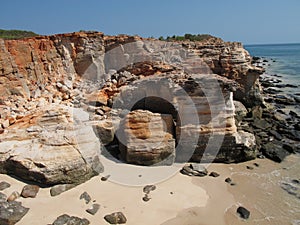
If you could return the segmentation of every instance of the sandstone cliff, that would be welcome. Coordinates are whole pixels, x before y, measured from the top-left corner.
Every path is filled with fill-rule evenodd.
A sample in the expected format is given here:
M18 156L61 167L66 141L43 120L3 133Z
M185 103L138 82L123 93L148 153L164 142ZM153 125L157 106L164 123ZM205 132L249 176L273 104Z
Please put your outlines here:
M262 74L264 70L263 68L259 68L251 64L252 59L248 52L244 49L241 43L237 42L224 42L219 39L217 39L212 43L208 41L200 42L186 42L182 43L183 45L190 49L196 54L203 59L214 73L234 80L241 85L234 91L235 99L241 101L249 107L253 107L255 105L260 105L262 102L262 98L260 95L258 78L260 74Z
M168 139L163 147L173 160L203 159L221 161L242 161L256 157L254 136L237 130L234 119L235 110L233 105L232 90L235 98L242 101L248 106L259 104L261 100L258 92L257 79L262 70L251 65L251 58L240 43L228 43L216 39L199 42L166 43L155 40L123 35L119 36L105 36L102 32L79 33L35 37L19 40L0 40L0 149L1 153L0 168L2 172L11 173L22 178L48 184L81 182L102 171L99 155L103 145L113 143L121 121L133 109L147 110L141 114L157 120L161 116L150 113L171 114L174 121L174 132ZM126 143L130 143L125 149L120 146L121 158L131 163L146 164L135 158L150 152L132 153L132 143L137 143L139 137L127 135ZM155 128L159 134L166 134L163 127L158 124ZM136 120L124 130L140 125L141 121ZM87 119L84 113L78 113L77 107L89 113ZM195 150L186 154L182 152L186 147ZM188 94L190 102L183 102L184 94ZM149 83L163 89L149 89ZM76 117L67 109L76 110ZM151 149L153 155L158 155L156 149ZM149 141L156 142L155 137L149 137ZM161 101L166 99L171 105ZM151 98L159 96L160 100ZM213 146L212 142L221 146ZM164 83L168 86L158 86ZM179 90L185 90L183 95ZM222 98L216 98L219 94Z

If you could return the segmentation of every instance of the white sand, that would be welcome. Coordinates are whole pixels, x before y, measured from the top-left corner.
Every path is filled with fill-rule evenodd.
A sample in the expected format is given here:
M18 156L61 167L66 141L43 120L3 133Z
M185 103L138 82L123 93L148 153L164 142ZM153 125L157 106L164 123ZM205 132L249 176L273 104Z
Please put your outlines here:
M31 225L51 224L59 215L66 213L70 215L87 218L92 224L109 224L102 218L107 214L118 211L122 211L126 216L128 220L127 224L138 224L149 225L160 224L167 220L176 217L177 213L185 209L193 207L203 207L207 204L208 198L205 190L198 186L191 183L192 178L178 174L170 179L157 185L156 190L151 192L148 196L152 199L148 202L142 201L143 194L143 187L132 187L124 186L107 181L104 182L100 180L100 177L95 177L89 181L55 197L51 197L48 188L40 190L35 199L19 199L25 207L29 207L30 211L18 224ZM96 215L92 216L84 211L92 204L86 205L84 201L78 198L86 190L94 200L101 205L100 209ZM5 175L0 175L0 180L4 180L13 185L9 188L3 192L8 195L15 190L20 192L25 184Z
M147 202L142 201L143 194L143 186L133 187L117 184L110 181L101 181L99 177L95 177L89 181L55 197L50 197L49 188L41 189L35 199L18 199L30 210L18 224L25 225L35 225L50 224L59 216L66 213L70 215L88 219L92 225L109 224L102 218L107 214L119 211L123 212L127 218L127 225L208 225L271 224L291 224L288 222L300 220L300 211L298 201L280 189L278 182L285 176L298 176L299 166L299 157L291 156L282 165L266 160L258 160L237 164L211 164L208 168L209 172L214 171L220 174L218 178L208 177L189 177L178 173L166 180L156 184L156 189L149 194L151 200ZM78 197L85 191L89 193L92 199L101 205L100 210L93 216L84 211L93 203L87 205ZM14 191L21 191L24 183L5 175L0 175L0 181L8 181L12 186L2 192L8 195ZM250 220L244 221L237 216L236 210L239 205L243 205L251 211ZM229 176L237 185L231 186L223 181ZM287 211L290 204L294 204L294 211ZM245 169L247 165L254 166L254 170ZM260 167L255 167L254 162L260 163Z

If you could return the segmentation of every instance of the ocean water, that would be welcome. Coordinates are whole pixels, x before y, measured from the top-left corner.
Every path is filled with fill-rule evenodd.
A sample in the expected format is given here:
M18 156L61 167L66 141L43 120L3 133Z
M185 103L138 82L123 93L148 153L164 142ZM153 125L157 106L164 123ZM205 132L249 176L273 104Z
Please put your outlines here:
M244 184L248 185L252 189L248 197L252 195L252 198L247 198L249 204L255 207L254 213L253 224L259 224L263 225L268 224L285 224L300 225L300 186L297 182L293 183L292 180L300 180L300 154L294 154L285 159L282 163L277 164L267 160L262 163L263 171L258 172L254 180L252 176L246 176L243 174L245 180ZM269 61L265 62L266 74L261 76L275 77L273 79L279 79L283 82L280 84L290 84L299 86L297 87L293 87L281 88L281 89L285 95L295 96L296 95L300 96L300 44L272 44L268 45L247 45L243 47L253 56L257 56ZM300 108L300 103L297 105L293 106L298 109ZM283 189L290 185L291 189L287 190ZM279 75L281 77L273 76L275 75Z
M282 77L281 78L283 84L289 84L298 85L298 88L286 88L285 91L289 94L300 94L300 43L298 44L280 44L258 45L244 45L245 49L253 56L264 57L269 61L265 63L266 73L272 75L276 74Z

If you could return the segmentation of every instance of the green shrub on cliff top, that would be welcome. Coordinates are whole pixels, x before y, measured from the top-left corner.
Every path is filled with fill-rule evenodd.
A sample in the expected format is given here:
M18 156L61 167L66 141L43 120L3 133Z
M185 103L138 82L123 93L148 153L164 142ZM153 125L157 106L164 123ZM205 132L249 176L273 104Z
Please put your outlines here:
M30 37L38 36L39 35L31 31L17 30L6 30L0 29L0 38L7 39L19 39L23 38Z
M168 36L167 37L165 40L162 36L158 39L160 40L173 41L182 41L186 40L193 41L203 41L211 38L215 38L214 36L207 34L195 34L197 35L189 34L185 34L184 36L180 36L174 35L172 37Z

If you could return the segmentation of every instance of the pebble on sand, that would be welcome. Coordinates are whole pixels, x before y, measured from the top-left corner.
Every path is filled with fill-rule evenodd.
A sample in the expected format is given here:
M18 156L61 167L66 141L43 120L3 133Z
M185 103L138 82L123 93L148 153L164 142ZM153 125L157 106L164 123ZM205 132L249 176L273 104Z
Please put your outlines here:
M239 208L238 206L237 212L240 216L240 217L244 219L248 219L250 215L250 211L245 208L241 206Z

